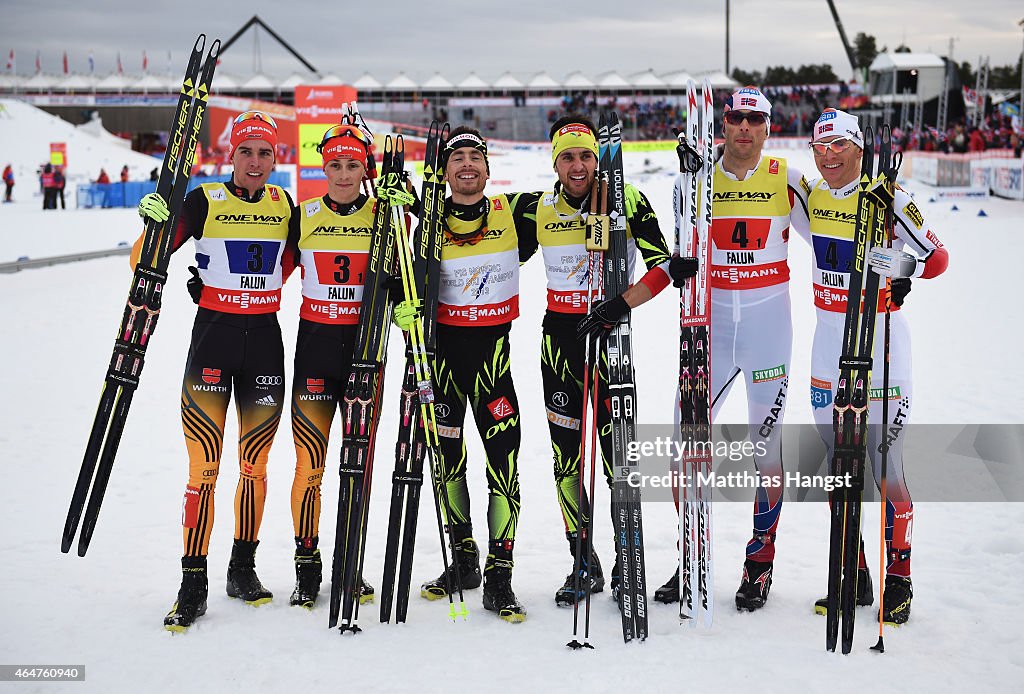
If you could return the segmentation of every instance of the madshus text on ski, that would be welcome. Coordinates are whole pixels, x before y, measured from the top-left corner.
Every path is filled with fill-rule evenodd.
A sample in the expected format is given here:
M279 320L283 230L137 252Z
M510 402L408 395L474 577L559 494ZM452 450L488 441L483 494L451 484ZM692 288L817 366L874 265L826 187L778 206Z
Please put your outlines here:
M856 608L875 602L861 531L861 496L867 463L880 489L878 651L883 651L882 624L906 624L911 604L910 554L913 507L903 473L903 433L913 407L908 330L902 312L913 278L930 279L946 270L947 252L915 203L896 183L899 166L887 125L876 136L853 115L829 107L818 118L810 144L819 177L810 181L782 158L763 154L773 106L756 87L739 88L722 105L722 142L716 145L714 104L709 83L688 86L687 120L677 146L681 171L673 186L675 247L671 253L648 196L625 180L620 122L614 112L603 113L598 124L573 114L556 121L549 130L555 183L549 190L488 195L490 164L486 139L472 127L434 122L429 130L419 193L406 170L404 137L373 135L354 102L343 104L340 123L326 129L319 145L327 193L298 203L267 180L276 163L277 123L260 110L237 114L230 131L231 180L201 185L185 196L219 50L200 35L189 60L156 190L138 205L146 227L130 255L134 274L62 538L62 551L86 555L162 302L170 256L191 240L196 257L185 286L198 306L180 396L188 464L182 516L182 583L163 626L184 633L207 612L209 547L228 405L235 398L239 433L239 471L226 593L255 607L274 599L255 571L255 557L266 498L266 462L287 400L297 458L291 494L296 582L289 604L313 611L328 602L328 625L357 634L360 608L377 597L365 560L374 463L383 397L390 326L403 331L406 359L392 371L401 383L396 441L391 492L379 621L407 621L421 492L429 484L443 566L440 575L421 584L420 597L447 602L449 619L466 618L468 592L481 588L483 608L509 623L522 623L528 612L513 590L514 555L521 505L518 462L522 437L520 407L511 370L510 327L519 316L519 265L539 254L547 275L540 364L557 499L568 544L567 575L552 597L572 614L571 648L591 648L592 597L608 587L626 642L644 640L660 614L648 601L641 485L634 484L639 406L633 351L634 339L664 339L633 333L631 314L671 285L680 291L676 477L697 482L677 485L678 569L652 596L657 603L677 604L680 621L710 629L714 611L712 422L734 382L744 374L755 468L761 479L782 479L781 434L788 394L792 338L788 254L791 229L813 249L815 323L810 387L816 425L828 449L831 475L851 481L831 491L827 596L814 605L826 618L826 648L851 652ZM782 504L782 485L759 484L735 606L738 610L759 611L769 598ZM324 571L320 547L321 489L332 422L339 409L342 438L328 599L319 600ZM471 518L464 431L471 412L486 453L487 544L478 545ZM300 267L302 299L289 389L279 318L282 285ZM611 492L611 571L606 581L592 527L598 466ZM647 269L634 283L638 258Z

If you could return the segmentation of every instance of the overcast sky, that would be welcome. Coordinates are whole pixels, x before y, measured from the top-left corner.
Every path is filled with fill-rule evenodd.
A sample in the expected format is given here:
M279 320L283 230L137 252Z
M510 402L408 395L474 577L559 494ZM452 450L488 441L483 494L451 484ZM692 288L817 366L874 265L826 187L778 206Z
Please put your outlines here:
M147 50L150 72L167 72L169 50L174 74L178 74L199 31L226 40L256 14L323 74L333 72L348 81L370 71L383 82L403 71L415 80L425 80L438 71L456 83L473 70L487 81L508 70L523 79L545 69L557 79L577 69L591 76L614 69L626 75L652 68L659 74L683 68L692 72L725 68L725 0L505 0L501 2L454 0L323 1L213 0L130 1L126 0L0 0L0 69L14 48L18 73L32 74L38 50L46 73L60 73L63 52L67 50L71 72L88 72L88 54L94 54L97 75L114 71L119 50L126 73L141 73L142 51ZM1024 3L1011 0L834 0L850 42L859 31L876 36L879 48L907 43L914 51L946 54L951 36L955 60L976 64L980 55L990 56L992 66L1017 62L1024 42ZM825 0L731 0L730 66L762 71L766 66L829 63L840 77L848 78L851 72ZM225 54L220 70L246 78L261 64L263 72L280 77L308 71L264 31L249 30Z

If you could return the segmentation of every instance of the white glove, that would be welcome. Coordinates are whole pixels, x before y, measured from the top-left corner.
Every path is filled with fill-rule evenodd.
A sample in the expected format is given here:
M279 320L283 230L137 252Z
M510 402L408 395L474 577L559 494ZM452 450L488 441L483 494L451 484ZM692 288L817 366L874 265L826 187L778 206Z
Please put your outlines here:
M875 273L883 277L900 278L910 278L916 275L918 260L916 256L898 249L882 247L875 247L869 251L867 260L868 264Z

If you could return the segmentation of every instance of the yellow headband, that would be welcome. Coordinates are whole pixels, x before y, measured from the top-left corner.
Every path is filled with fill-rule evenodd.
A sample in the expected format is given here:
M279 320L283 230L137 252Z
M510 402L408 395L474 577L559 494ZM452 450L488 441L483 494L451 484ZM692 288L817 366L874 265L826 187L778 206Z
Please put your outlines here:
M589 127L580 123L569 123L557 131L552 139L552 157L554 162L562 151L573 148L585 148L591 150L597 157L598 149L596 139Z

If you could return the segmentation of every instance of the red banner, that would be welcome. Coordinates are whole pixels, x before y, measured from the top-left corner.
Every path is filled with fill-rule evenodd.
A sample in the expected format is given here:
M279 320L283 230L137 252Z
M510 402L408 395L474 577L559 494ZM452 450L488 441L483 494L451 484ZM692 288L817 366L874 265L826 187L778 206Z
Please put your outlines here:
M232 123L239 113L251 110L262 111L274 118L278 127L277 164L293 164L296 159L296 142L295 111L294 107L260 100L235 97L216 96L211 98L207 114L210 131L210 144L211 156L219 162L229 164L227 158L230 151L230 135Z
M322 160L316 148L328 126L340 123L343 103L356 101L357 91L351 86L300 85L295 87L295 118L298 152L296 189L297 193L296 202L322 196L327 192L326 179L323 171Z
M67 164L67 144L62 142L60 143L50 143L50 163L55 166L59 166L66 170Z

